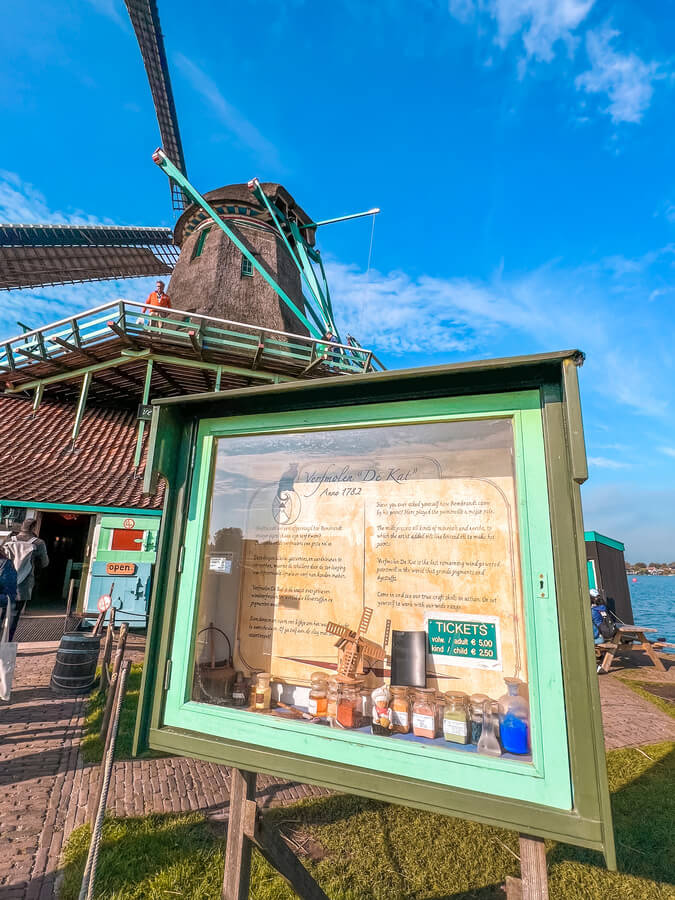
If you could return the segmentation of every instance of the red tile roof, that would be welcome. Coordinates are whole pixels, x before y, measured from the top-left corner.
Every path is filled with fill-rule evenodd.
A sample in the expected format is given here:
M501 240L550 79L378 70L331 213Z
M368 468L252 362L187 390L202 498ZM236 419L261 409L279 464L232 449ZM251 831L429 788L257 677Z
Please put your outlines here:
M33 418L31 402L16 397L0 396L0 499L5 500L135 508L161 509L163 489L154 498L142 495L143 475L147 450L147 430L141 465L137 473L133 466L137 422L133 412L121 409L88 408L85 412L75 449L72 449L71 434L76 410L73 404L44 401Z

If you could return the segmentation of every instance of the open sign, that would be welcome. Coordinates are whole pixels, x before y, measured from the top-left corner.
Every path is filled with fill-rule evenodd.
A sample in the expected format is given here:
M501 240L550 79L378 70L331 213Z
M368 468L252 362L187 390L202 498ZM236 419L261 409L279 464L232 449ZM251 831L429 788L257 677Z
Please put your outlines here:
M134 563L120 562L111 562L106 564L106 575L120 575L125 576L134 575L136 571L136 566Z

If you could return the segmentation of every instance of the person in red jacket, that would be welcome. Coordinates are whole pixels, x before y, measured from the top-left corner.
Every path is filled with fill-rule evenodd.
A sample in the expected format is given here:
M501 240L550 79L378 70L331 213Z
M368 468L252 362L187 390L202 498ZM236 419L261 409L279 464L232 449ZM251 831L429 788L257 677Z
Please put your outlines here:
M165 285L163 281L158 280L156 284L156 290L150 293L147 299L146 304L143 309L144 313L148 312L152 315L157 315L156 308L171 308L169 296L164 292Z
M171 309L170 297L165 293L165 283L159 279L156 284L156 290L150 293L143 308L142 314L147 315L160 317L160 309ZM144 320L141 315L137 320L137 324L144 324ZM157 329L162 327L161 321L157 321ZM149 324L152 328L152 319Z

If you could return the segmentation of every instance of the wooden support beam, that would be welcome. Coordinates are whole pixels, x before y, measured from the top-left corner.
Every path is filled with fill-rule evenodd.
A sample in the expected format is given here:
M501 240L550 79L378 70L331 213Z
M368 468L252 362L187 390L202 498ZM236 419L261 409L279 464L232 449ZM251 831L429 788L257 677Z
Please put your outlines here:
M62 371L68 371L68 368L61 363L47 356L43 356L17 347L16 352L36 362L49 364Z
M163 365L155 362L155 368L159 375L175 390L180 394L185 393L184 389L166 370Z
M89 352L83 349L79 346L59 337L56 336L49 339L49 341L56 344L71 352L75 352L87 359L93 362L97 362L100 360Z
M126 345L135 349L138 349L138 344L130 338L128 334L117 323L110 319L107 323L107 325L114 333L118 335Z
M72 432L72 444L75 445L79 432L84 414L87 399L89 390L91 384L92 376L92 372L85 372L83 379Z
M40 383L35 389L32 412L35 416L43 398L44 390L44 386Z
M251 367L253 370L257 369L264 351L265 347L264 341L265 341L264 335L261 333L259 337L259 341ZM312 352L314 347L314 344L312 344Z
M532 837L521 834L519 838L521 875L521 879L510 877L506 879L506 890L507 900L548 900L549 897L545 847L544 840L538 837Z
M326 362L326 357L322 356L318 356L317 358L313 360L310 364L305 367L300 374L303 376L311 371L323 362Z
M229 815L223 884L220 900L248 900L249 892L251 854L252 847L244 832L244 817L246 813L246 803L255 797L256 773L231 768Z
M256 773L247 772L232 768L231 773L231 786L224 876L221 900L248 900L249 894L251 851L253 844L269 864L273 866L302 900L328 900L327 896L276 831L268 827L262 822L255 798Z
M193 349L198 356L200 360L203 358L203 348L201 338L194 330L188 330L188 336Z

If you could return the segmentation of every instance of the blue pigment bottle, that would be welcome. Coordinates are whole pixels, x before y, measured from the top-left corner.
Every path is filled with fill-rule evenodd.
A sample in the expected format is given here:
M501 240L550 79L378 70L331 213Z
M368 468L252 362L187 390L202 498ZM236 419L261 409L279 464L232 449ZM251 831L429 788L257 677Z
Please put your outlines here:
M527 700L518 693L523 682L517 678L505 678L508 693L502 696L499 701L500 738L505 752L516 754L527 754L529 750L529 706Z

